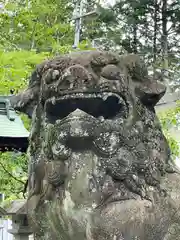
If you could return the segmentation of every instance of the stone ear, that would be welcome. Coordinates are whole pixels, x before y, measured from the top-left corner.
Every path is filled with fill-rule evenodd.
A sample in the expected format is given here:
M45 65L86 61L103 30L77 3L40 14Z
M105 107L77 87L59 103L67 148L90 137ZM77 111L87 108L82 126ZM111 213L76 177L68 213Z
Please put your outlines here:
M147 106L155 106L158 102L164 95L166 91L166 86L162 83L158 81L149 79L147 81L139 83L139 86L136 86L135 91L136 94L140 99L143 104Z
M38 99L38 90L35 86L34 88L29 88L21 93L17 95L11 97L10 100L12 107L16 110L26 114L31 118L35 107L37 105Z
M38 102L40 91L41 77L39 74L38 66L37 68L32 74L29 81L29 85L26 90L25 90L17 95L13 96L11 96L10 100L12 107L16 110L26 114L31 118L34 110ZM41 66L42 65L39 65L39 69Z

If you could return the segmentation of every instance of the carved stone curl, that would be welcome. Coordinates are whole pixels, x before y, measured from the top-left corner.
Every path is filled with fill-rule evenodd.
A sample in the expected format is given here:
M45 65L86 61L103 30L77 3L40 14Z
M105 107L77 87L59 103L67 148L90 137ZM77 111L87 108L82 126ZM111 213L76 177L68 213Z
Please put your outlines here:
M154 109L156 104L164 94L166 89L163 84L150 78L144 65L136 55L118 56L110 52L92 51L85 51L62 56L42 63L33 73L27 90L12 99L12 104L17 110L27 113L32 119L32 125L29 149L29 193L28 204L33 211L29 213L29 218L35 223L34 228L38 235L38 239L87 240L128 240L132 239L147 240L163 240L167 239L174 240L175 236L170 234L168 229L179 223L179 192L180 177L170 158L170 151ZM180 232L175 235L179 236Z

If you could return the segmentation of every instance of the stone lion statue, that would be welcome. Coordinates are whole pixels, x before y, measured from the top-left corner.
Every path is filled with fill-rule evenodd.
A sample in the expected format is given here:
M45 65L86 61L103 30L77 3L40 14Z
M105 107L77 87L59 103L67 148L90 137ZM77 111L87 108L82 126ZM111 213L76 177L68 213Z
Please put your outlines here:
M29 180L27 205L29 218L38 239L67 240L169 240L180 239L180 216L179 212L180 202L180 179L179 172L174 165L171 159L169 147L155 112L154 107L164 94L166 90L165 86L161 83L152 79L148 75L147 68L138 56L134 55L118 56L112 52L92 51L77 52L64 55L45 61L36 68L31 77L27 90L12 98L11 102L15 109L27 114L32 118L32 125L29 140Z

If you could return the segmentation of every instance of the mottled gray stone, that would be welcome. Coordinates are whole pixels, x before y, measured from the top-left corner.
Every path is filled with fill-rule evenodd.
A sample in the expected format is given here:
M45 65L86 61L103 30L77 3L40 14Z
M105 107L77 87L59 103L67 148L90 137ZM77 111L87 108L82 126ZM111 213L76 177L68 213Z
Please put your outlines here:
M164 94L166 89L161 83L150 78L147 73L147 69L138 57L134 55L120 56L109 52L93 51L84 51L62 56L47 61L38 66L32 75L28 89L13 99L12 104L16 109L26 113L32 117L32 125L29 148L29 195L28 199L29 217L36 233L37 239L88 240L131 240L172 240L176 239L170 232L179 222L179 192L180 177L170 157L170 151L167 141L162 132L160 124L155 112L154 107ZM180 235L178 229L176 237Z

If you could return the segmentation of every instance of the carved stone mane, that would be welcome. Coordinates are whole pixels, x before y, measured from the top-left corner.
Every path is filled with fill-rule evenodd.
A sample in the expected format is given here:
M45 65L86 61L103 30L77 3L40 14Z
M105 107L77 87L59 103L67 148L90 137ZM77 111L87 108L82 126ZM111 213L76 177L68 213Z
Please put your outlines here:
M113 53L98 51L84 51L62 56L44 62L33 72L29 84L28 89L12 99L12 103L15 109L25 113L32 117L32 124L29 148L29 195L28 199L29 217L38 235L37 239L88 240L128 240L132 239L147 240L174 240L176 236L168 235L171 227L178 223L178 212L179 204L176 200L179 196L179 176L170 157L170 151L167 141L162 132L160 124L154 110L156 104L164 94L166 89L163 84L150 78L143 62L135 55L119 56Z

